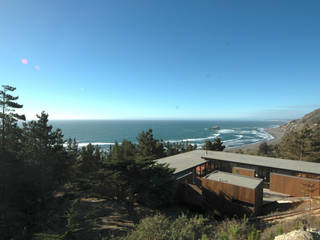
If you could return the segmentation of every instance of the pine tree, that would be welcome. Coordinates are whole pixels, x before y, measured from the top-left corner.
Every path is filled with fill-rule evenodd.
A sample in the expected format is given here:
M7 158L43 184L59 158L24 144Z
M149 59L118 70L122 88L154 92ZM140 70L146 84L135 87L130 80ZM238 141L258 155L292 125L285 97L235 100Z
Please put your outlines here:
M149 130L145 132L143 131L138 137L137 153L141 159L145 159L152 160L160 158L164 156L164 147L162 141L161 141L154 139L152 129L149 129Z
M100 168L102 161L101 151L100 151L99 147L95 146L94 146L91 144L86 145L88 146L82 147L80 154L80 159L79 166L82 173L84 174L96 171Z
M12 140L16 139L17 135L17 129L18 131L17 124L17 120L21 120L25 121L25 115L21 115L16 113L15 112L16 109L20 109L24 106L22 105L17 103L16 101L19 97L18 96L14 97L7 92L12 92L16 90L16 88L8 85L3 85L1 90L0 91L0 103L1 111L0 115L1 123L1 144L3 149L7 147L9 139L10 137Z
M50 191L63 182L68 178L69 170L74 159L68 154L63 145L64 144L63 135L60 129L53 130L52 126L48 124L48 114L42 111L41 115L37 115L38 120L25 123L23 127L22 142L23 146L21 150L26 166L32 168L35 173L33 177L38 178L42 193Z
M257 154L263 156L273 157L274 155L273 150L274 150L272 145L269 145L265 142L264 142L260 144L258 150Z
M224 147L223 143L220 138L215 138L213 142L212 147L213 149L211 150L219 151L223 151L225 149L225 145Z
M206 141L203 147L204 150L222 151L225 149L225 145L224 147L223 143L220 138L215 138L213 142L212 142L209 140Z

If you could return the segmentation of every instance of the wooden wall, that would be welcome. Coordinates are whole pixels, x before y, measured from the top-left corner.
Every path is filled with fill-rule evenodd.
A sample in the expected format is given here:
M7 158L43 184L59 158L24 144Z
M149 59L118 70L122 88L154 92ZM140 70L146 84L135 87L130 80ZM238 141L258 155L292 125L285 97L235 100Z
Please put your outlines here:
M313 174L303 173L296 173L295 176L307 178L319 179L320 181L320 175Z
M252 169L237 167L233 167L232 169L232 173L235 174L251 177L255 177L255 171L256 170Z
M300 177L281 174L274 173L270 173L270 190L276 192L287 194L291 196L301 197L310 195L309 192L311 192L312 196L319 196L320 194L320 180Z
M223 193L232 199L241 201L255 205L257 200L256 199L256 193L255 189L246 188L238 186L232 185L232 184L215 181L203 178L202 177L201 182L202 187L217 194ZM262 186L259 187L262 188Z
M202 192L203 198L206 204L208 209L212 210L214 214L223 218L228 217L232 217L236 216L241 217L245 215L250 216L255 213L255 207L250 206L243 204L241 203L243 202L234 201L222 193L218 194L204 188L203 187Z
M201 210L199 211L205 210L206 206L203 200L201 190L196 185L184 183L177 183L176 188L176 192L175 197L176 201L181 204L185 204L195 210Z

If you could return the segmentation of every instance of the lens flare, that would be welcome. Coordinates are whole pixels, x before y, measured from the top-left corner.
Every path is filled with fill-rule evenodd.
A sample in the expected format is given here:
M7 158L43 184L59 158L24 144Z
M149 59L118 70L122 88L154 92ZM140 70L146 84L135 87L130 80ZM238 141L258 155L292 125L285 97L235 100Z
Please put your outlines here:
M27 59L23 59L21 60L22 64L28 64L28 60Z
M33 67L37 70L40 70L40 66L36 65Z

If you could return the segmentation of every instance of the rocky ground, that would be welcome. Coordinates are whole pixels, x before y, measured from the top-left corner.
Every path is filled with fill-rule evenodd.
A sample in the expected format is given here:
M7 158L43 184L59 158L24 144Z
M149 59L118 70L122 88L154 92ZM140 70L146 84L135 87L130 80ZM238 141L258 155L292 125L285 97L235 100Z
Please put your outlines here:
M320 240L320 232L314 229L307 229L306 231L302 230L297 230L284 234L280 235L275 237L275 240Z

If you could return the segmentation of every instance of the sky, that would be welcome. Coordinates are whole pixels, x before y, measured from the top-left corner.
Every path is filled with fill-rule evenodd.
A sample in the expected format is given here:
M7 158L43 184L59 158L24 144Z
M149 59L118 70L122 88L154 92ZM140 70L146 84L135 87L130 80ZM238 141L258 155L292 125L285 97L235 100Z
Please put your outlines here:
M8 84L17 88L13 95L19 95L19 102L25 106L22 111L30 120L43 110L49 113L49 119L294 119L320 107L320 1L270 0L266 1L228 0L100 0L0 0L0 85Z

